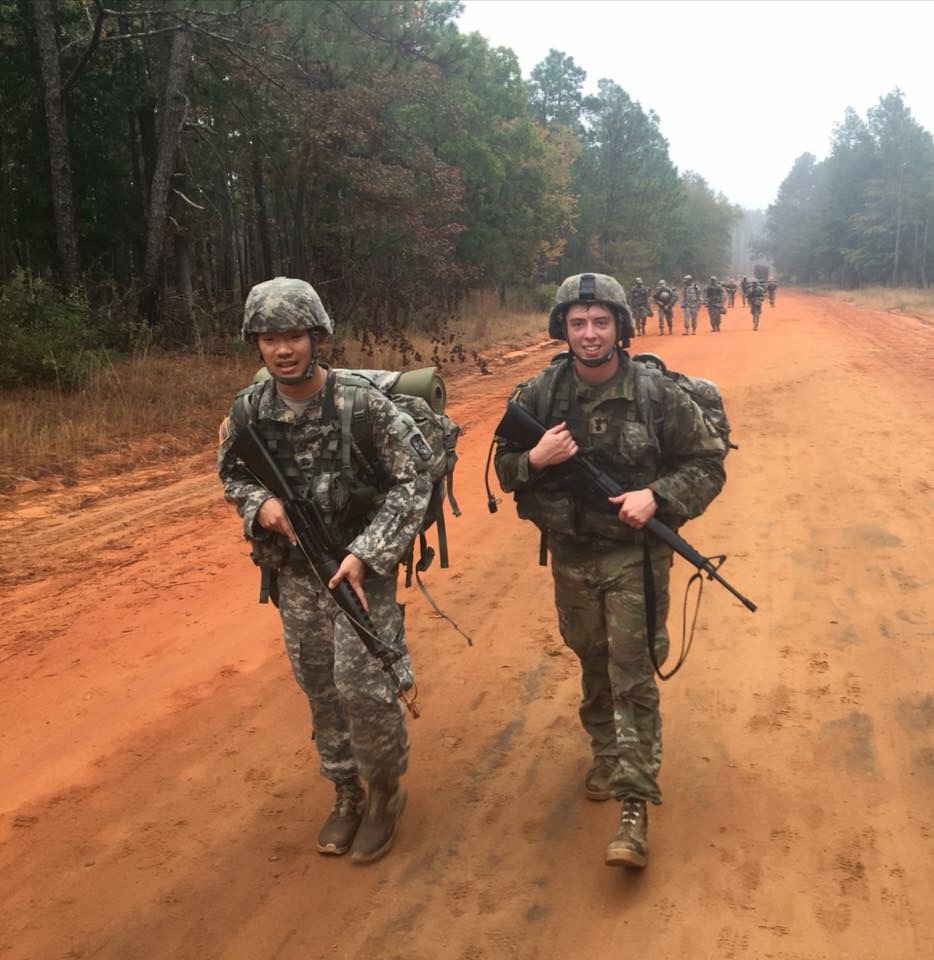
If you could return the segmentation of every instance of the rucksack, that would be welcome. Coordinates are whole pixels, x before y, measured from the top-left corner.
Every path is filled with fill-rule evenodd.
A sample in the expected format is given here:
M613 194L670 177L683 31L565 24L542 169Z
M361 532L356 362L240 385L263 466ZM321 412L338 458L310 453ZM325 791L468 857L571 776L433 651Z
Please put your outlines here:
M414 567L416 579L432 562L434 550L427 545L426 532L433 526L437 526L439 562L442 569L449 566L444 509L444 500L449 502L453 516L460 516L461 512L453 493L453 472L457 461L456 444L463 429L444 413L446 394L443 381L433 366L412 371L357 370L335 369L330 371L326 382L322 420L338 424L333 391L337 377L350 392L349 402L345 402L338 429L332 431L328 454L340 461L342 470L352 471L351 456L353 448L358 449L365 462L376 469L377 459L373 440L362 404L362 392L366 386L375 387L413 420L428 445L427 471L432 481L432 491L425 517L418 533L420 556ZM252 384L236 395L231 415L231 427L236 430L257 418L260 393L268 374L263 367L257 374ZM412 583L414 540L404 559L407 587Z
M655 397L656 386L651 371L656 375L662 375L674 383L699 407L709 425L724 443L728 452L739 447L730 440L731 429L720 391L716 383L707 379L669 370L660 357L652 353L642 353L632 356L633 361L638 362L645 368L643 376L638 379L645 384L653 409L658 407ZM654 425L650 424L650 430L654 430Z

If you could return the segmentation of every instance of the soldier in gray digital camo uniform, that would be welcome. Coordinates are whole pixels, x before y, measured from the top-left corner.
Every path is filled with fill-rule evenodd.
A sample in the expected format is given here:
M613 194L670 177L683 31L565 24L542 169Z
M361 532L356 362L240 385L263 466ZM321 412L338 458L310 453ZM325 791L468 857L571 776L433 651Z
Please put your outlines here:
M683 335L696 335L697 319L699 307L703 299L701 288L693 279L691 275L685 275L682 281L680 297L680 302L683 309Z
M646 638L643 527L652 515L675 528L702 512L724 485L724 446L693 401L670 380L624 353L633 329L625 294L615 279L598 273L568 277L558 290L549 323L550 336L567 340L571 352L516 389L512 399L549 427L538 444L525 453L498 439L495 466L503 490L515 492L519 516L532 521L545 533L550 548L559 627L566 644L579 658L583 675L579 716L591 742L593 762L584 779L584 794L592 800L621 799L619 827L605 854L606 864L642 867L648 858L646 802L660 803L661 723L658 692ZM610 500L615 512L606 512L557 483L550 468L562 463L584 447L627 492ZM649 543L656 595L656 648L660 664L667 654L668 583L673 553L661 541ZM656 391L649 390L649 377L655 378Z
M334 328L315 290L305 281L280 277L254 286L246 300L243 337L255 343L271 377L252 391L253 421L263 435L286 436L305 482L302 494L317 501L334 535L349 551L330 585L344 578L363 600L380 638L404 654L397 663L404 686L412 682L400 608L396 601L396 567L423 519L432 486L422 457L426 445L412 420L378 390L359 386L378 464L367 467L368 479L341 471L341 455L331 441L340 436L339 421L350 391L339 373L318 362L318 347ZM335 784L337 802L318 834L317 849L324 854L341 854L352 848L351 859L362 864L380 858L390 847L406 797L399 780L407 766L408 744L404 710L380 663L366 649L298 549L282 504L252 477L229 449L243 416L237 401L221 427L218 467L226 498L236 505L257 563L277 570L278 600L286 648L295 678L309 700L321 774ZM355 457L354 469L361 474L365 469Z

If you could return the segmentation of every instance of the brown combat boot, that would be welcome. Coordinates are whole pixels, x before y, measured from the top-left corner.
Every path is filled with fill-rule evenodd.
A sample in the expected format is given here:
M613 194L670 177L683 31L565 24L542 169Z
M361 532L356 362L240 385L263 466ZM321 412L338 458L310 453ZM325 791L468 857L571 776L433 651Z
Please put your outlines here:
M366 799L364 790L357 776L335 783L336 796L334 808L321 828L317 840L317 849L320 853L328 855L342 855L350 849L363 817Z
M596 757L591 767L587 772L584 783L586 798L595 801L606 801L612 796L610 789L610 781L614 770L615 764L611 757Z
M393 842L398 822L406 802L406 792L399 782L398 778L370 781L365 813L352 847L351 858L354 863L365 864L378 860L388 852Z
M608 866L627 866L641 868L646 865L648 854L647 831L647 815L646 804L644 800L628 797L622 801L619 827L616 835L606 849L605 861Z

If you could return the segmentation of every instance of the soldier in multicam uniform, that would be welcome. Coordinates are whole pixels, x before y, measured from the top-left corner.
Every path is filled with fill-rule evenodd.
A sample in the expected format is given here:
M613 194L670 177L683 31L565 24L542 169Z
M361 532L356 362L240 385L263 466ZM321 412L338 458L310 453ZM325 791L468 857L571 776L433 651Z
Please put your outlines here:
M538 444L524 453L499 440L494 464L503 490L515 492L519 516L539 525L550 545L559 626L565 642L581 661L583 694L579 715L591 742L593 762L584 780L585 795L592 800L621 799L619 829L606 851L606 864L644 867L648 856L646 802L660 803L661 724L658 692L647 644L644 581L644 534L639 531L653 515L675 528L702 512L724 485L724 446L693 401L667 378L658 376L658 395L650 403L646 378L656 375L624 353L633 329L625 293L614 278L600 274L583 274L567 278L558 290L549 322L550 336L567 340L571 352L535 377L519 385L512 399L549 427ZM564 462L584 446L590 449L599 462L628 492L610 499L619 515L603 512L556 483L547 468ZM656 596L656 648L660 664L667 654L668 583L673 553L661 541L648 543ZM648 428L643 411L649 406L657 432Z
M649 302L649 290L643 283L641 277L635 277L635 284L631 287L629 301L631 306L636 333L645 336L647 317L654 316Z
M653 299L656 303L658 308L659 326L660 335L664 335L666 322L669 335L673 333L673 321L674 309L677 299L677 294L674 288L667 285L664 280L659 280L653 295Z
M703 298L701 288L693 279L691 275L685 275L683 279L680 297L680 302L683 309L683 318L684 326L683 335L696 334L698 310Z
M313 287L305 281L281 277L254 286L246 300L243 336L256 345L271 377L255 390L253 422L262 435L287 437L303 481L303 494L316 499L332 531L348 551L330 585L345 579L361 599L382 641L404 654L397 664L402 687L413 683L400 608L396 601L397 565L423 520L432 485L423 460L425 444L413 421L378 390L355 385L373 436L379 495L362 506L358 499L364 478L342 473L340 453L328 448L328 437L340 436L339 419L351 392L339 373L318 362L318 346L334 331L332 322ZM408 741L403 708L380 663L367 650L295 544L295 536L281 503L253 478L230 450L239 422L236 403L221 427L218 467L226 498L237 506L256 563L277 569L278 601L286 648L295 678L309 700L321 774L335 784L337 802L318 834L317 849L323 854L342 854L352 848L351 859L362 864L379 858L390 848L406 796L399 780L407 767ZM338 422L327 422L329 408Z

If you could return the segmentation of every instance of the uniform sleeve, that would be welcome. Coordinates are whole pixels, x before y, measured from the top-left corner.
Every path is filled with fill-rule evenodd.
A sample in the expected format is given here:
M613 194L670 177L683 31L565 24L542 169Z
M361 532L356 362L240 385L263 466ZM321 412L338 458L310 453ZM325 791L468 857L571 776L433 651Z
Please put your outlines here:
M695 402L673 383L660 380L664 410L663 432L660 438L665 471L659 478L648 485L661 501L660 512L663 516L684 520L699 516L718 494L725 483L724 459L726 447Z
M432 480L427 471L427 463L420 452L428 449L425 441L411 417L400 411L391 401L373 389L365 392L367 415L370 419L375 450L390 484L384 500L376 515L360 535L349 544L348 549L377 574L384 575L391 573L400 560L422 524L431 494Z
M233 409L221 424L219 432L218 473L223 486L225 499L235 505L239 515L243 518L244 537L253 540L263 540L274 535L255 523L256 515L263 503L272 496L270 491L256 481L230 449L234 439L232 426Z
M502 490L507 493L523 489L535 481L537 475L532 470L529 463L529 452L520 450L500 437L495 437L495 445L494 467ZM535 416L537 392L535 381L525 381L517 386L510 400Z

